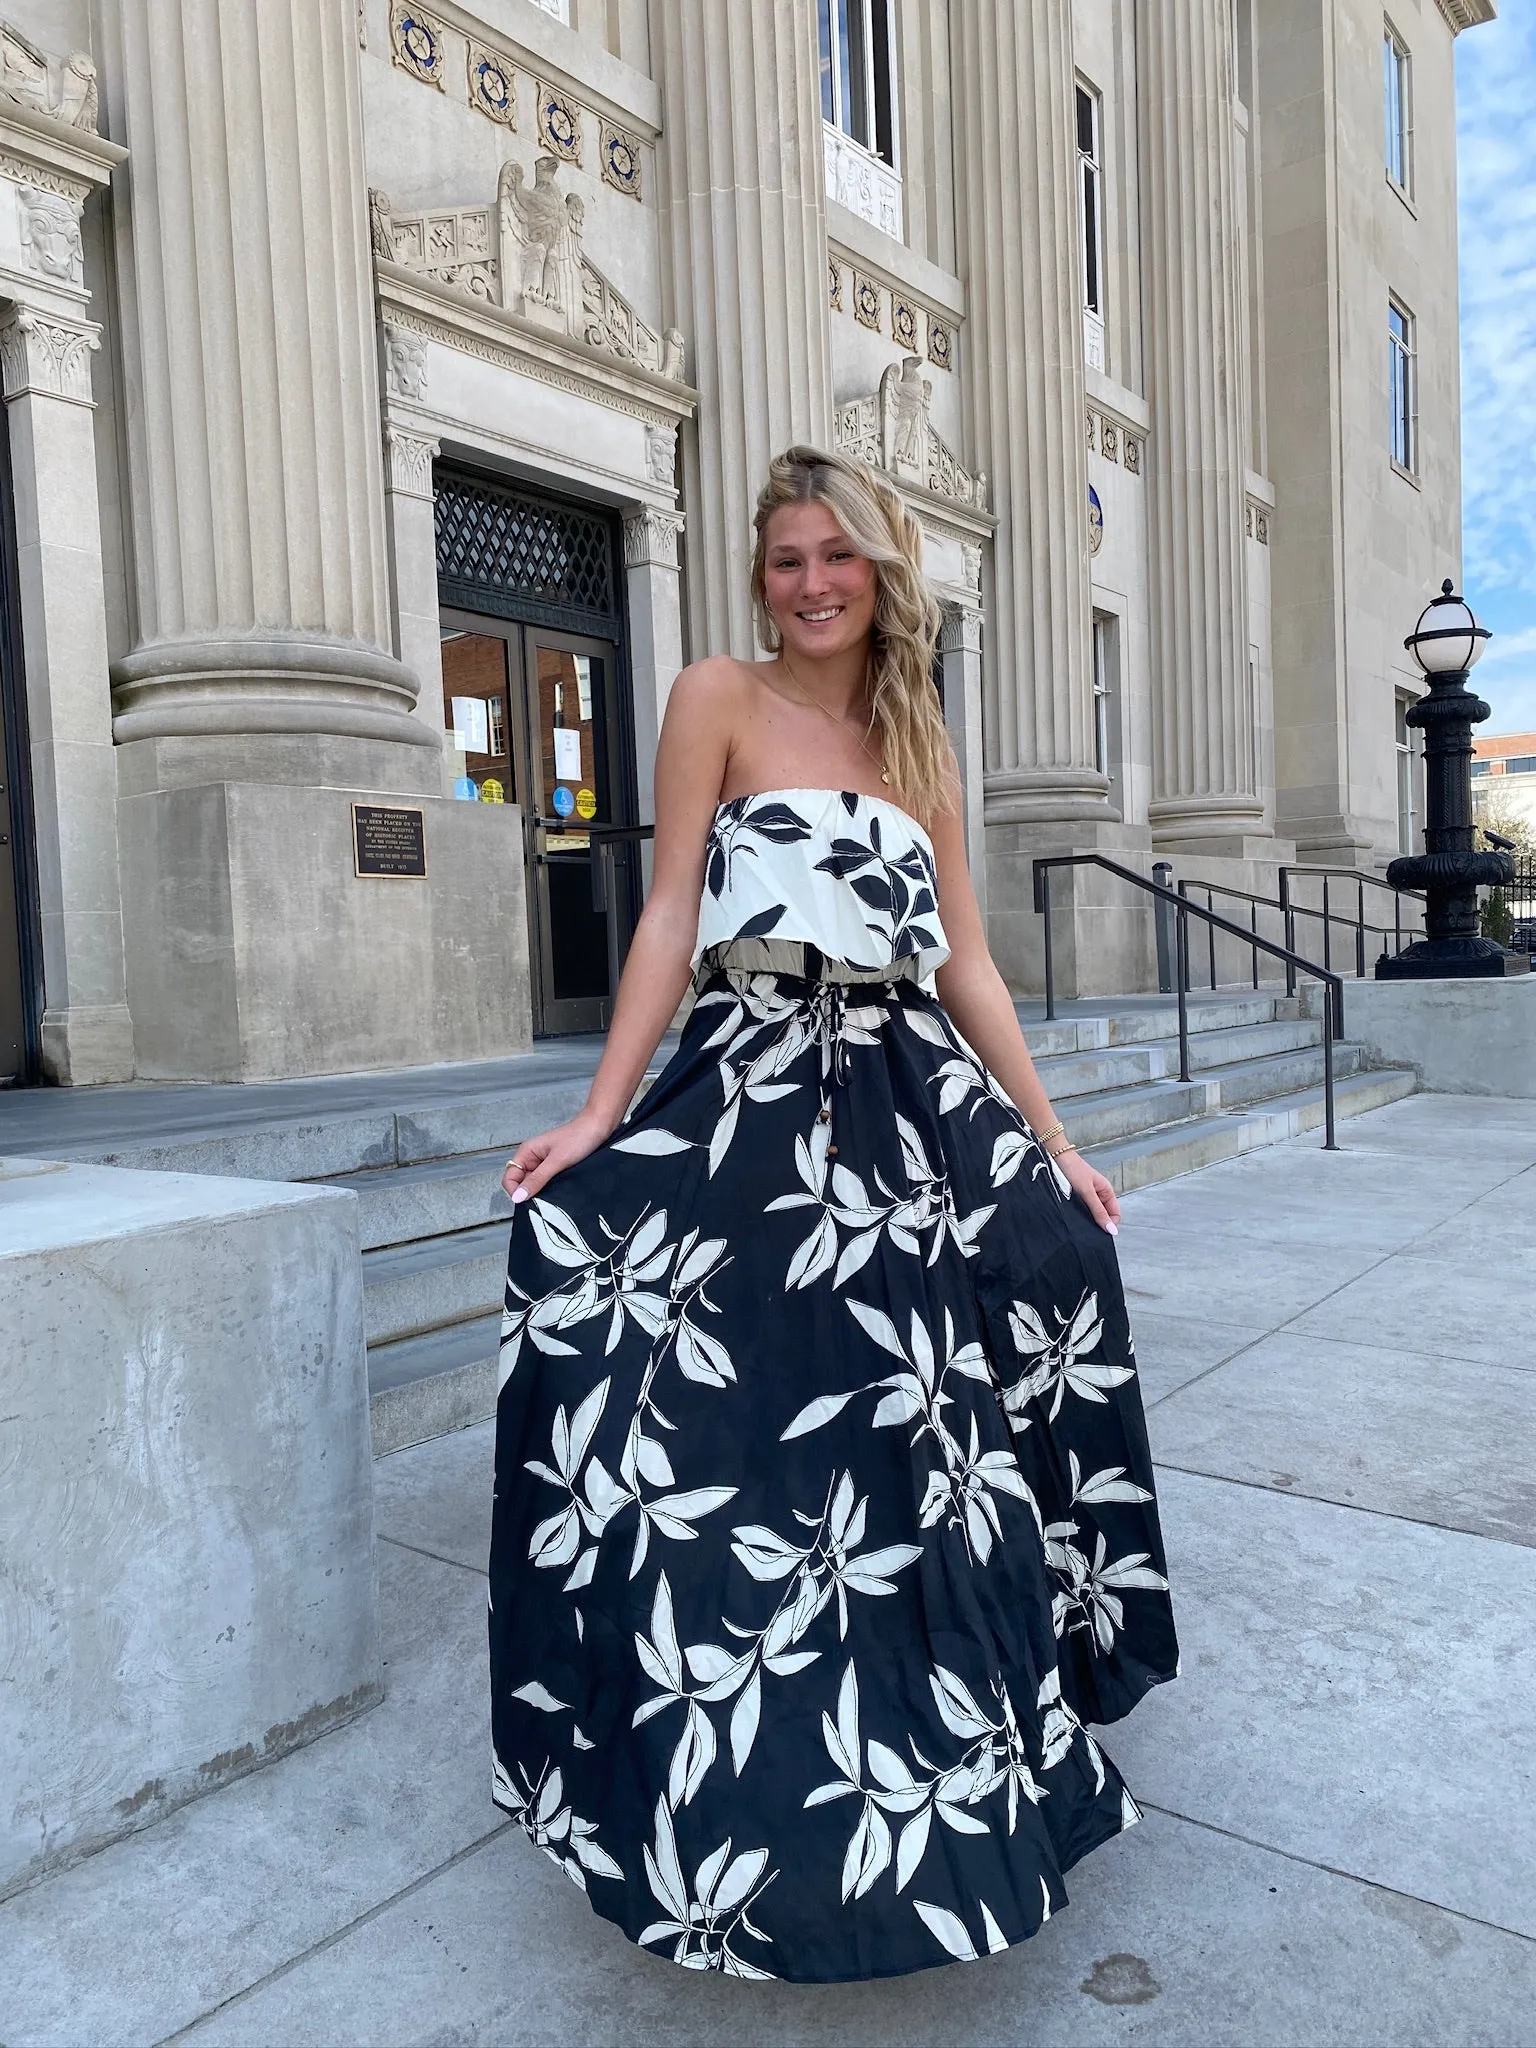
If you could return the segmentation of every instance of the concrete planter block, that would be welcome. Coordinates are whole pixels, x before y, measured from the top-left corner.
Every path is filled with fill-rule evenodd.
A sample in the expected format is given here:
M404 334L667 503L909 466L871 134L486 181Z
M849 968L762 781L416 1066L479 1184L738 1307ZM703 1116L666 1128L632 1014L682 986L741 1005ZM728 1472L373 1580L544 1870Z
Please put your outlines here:
M373 1543L372 1484L356 1199L342 1192L15 1158L0 1160L0 1828L0 1895L343 1723L382 1698Z
M1536 1099L1536 974L1506 980L1476 978L1411 981L1350 980L1345 982L1345 1024L1348 1037L1363 1044L1373 1064L1415 1068L1426 1092Z

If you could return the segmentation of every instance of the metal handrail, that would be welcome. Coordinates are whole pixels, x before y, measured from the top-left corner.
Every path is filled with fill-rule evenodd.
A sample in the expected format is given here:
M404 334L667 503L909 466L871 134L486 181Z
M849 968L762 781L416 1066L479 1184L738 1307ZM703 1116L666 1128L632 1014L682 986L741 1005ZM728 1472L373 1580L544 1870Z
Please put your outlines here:
M1377 876L1358 870L1326 865L1282 865L1278 871L1278 907L1284 917L1286 945L1294 950L1297 917L1310 917L1322 921L1324 961L1331 968L1332 924L1345 924L1355 931L1357 978L1366 977L1365 935L1368 931L1385 941L1389 928L1364 918L1364 890L1366 885L1394 896L1393 953L1403 951L1402 902L1404 896L1422 905L1426 900L1421 892L1398 888ZM1329 878L1356 883L1357 901L1355 917L1330 909ZM1322 890L1321 908L1294 902L1291 892L1291 876L1321 878ZM1295 994L1294 970L1287 970L1287 993Z
M1284 961L1291 969L1317 977L1327 990L1322 1038L1324 1059L1325 1149L1338 1150L1335 1135L1334 1041L1343 1036L1343 980L1339 974L1234 923L1183 895L1100 853L1035 857L1033 864L1034 908L1044 921L1046 1022L1055 1020L1054 966L1050 874L1056 868L1093 865L1142 890L1157 902L1169 904L1176 913L1177 992L1181 1082L1191 1082L1188 1018L1189 968L1188 920L1191 914L1244 943Z
M1212 909L1210 898L1215 893L1245 901L1250 905L1250 939L1257 939L1257 915L1260 908L1276 910L1279 906L1268 899L1233 886L1196 879L1185 879L1175 884L1181 896L1194 887L1204 890L1207 897L1206 910ZM1208 940L1210 987L1214 990L1217 986L1216 967L1215 927L1207 926ZM1251 954L1253 990L1257 991L1260 985L1258 970L1258 948L1255 944ZM1287 996L1294 996L1294 970L1288 968ZM1288 939L1294 936L1288 932Z

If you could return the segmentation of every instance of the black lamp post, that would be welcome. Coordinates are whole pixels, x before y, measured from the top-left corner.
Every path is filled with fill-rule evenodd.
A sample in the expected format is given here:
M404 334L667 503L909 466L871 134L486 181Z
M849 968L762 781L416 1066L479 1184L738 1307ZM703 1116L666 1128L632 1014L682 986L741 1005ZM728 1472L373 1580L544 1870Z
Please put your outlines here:
M1397 858L1386 869L1391 885L1426 892L1425 936L1397 955L1382 954L1375 969L1377 979L1497 977L1526 969L1527 961L1479 934L1478 887L1512 885L1515 867L1508 852L1478 851L1471 792L1472 727L1491 716L1490 706L1467 688L1468 676L1491 636L1447 579L1404 643L1430 681L1430 691L1406 712L1407 724L1424 729L1426 785L1425 853Z

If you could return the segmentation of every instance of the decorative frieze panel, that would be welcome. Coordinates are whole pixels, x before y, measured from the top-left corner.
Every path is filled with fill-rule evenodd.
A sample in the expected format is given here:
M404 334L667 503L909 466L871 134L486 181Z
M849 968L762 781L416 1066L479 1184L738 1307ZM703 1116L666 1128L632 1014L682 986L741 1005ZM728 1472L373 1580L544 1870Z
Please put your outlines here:
M9 24L0 22L0 94L7 100L52 116L70 126L93 134L97 132L98 100L96 68L90 56L81 51L60 57L50 56Z
M677 427L670 423L650 422L645 427L645 440L647 472L653 482L672 489L676 480L676 451Z
M897 241L903 234L902 182L897 173L829 122L823 124L825 176L828 196Z
M935 367L949 372L954 363L954 329L948 320L938 315L913 293L894 289L886 292L877 280L831 254L828 260L828 305L833 312L851 311L860 325L878 333L885 329L885 301L889 300L891 337L904 352L922 354L925 329L927 360Z
M1271 509L1260 501L1250 497L1247 502L1245 525L1247 537L1266 547L1270 544Z
M0 387L7 402L29 393L92 405L90 354L100 346L100 327L92 323L74 323L43 316L25 307L16 309L0 328Z
M643 195L643 138L586 107L574 94L530 73L524 73L525 90L532 93L536 135L545 152L561 163L582 167L588 127L597 129L598 170L605 184L639 201ZM390 25L393 62L409 75L446 92L449 30L441 20L406 0L391 0ZM509 130L517 130L518 67L511 56L486 39L465 35L464 46L467 101L472 109ZM569 21L558 0L533 0L558 20ZM359 11L360 38L366 47L365 19Z
M394 63L414 77L445 92L446 53L444 24L408 0L392 0L390 15L390 36Z
M878 392L849 402L838 410L835 439L838 449L946 502L983 513L987 511L987 475L967 471L933 425L930 415L932 386L921 374L923 360L913 353L884 371Z
M1123 422L1090 406L1085 415L1086 441L1089 452L1098 454L1110 462L1122 463L1129 473L1139 477L1142 473L1142 456L1143 436Z
M538 80L536 87L538 133L547 150L559 161L579 166L582 162L581 109L573 99Z
M531 185L521 164L511 158L502 165L495 207L445 209L415 216L395 215L386 194L370 192L375 258L399 263L506 309L536 324L681 383L684 373L684 339L675 328L662 333L650 326L582 251L585 211L580 196L558 188L559 160L546 154L536 160Z
M386 323L384 334L386 384L394 396L420 402L426 397L427 363L427 340L421 333Z
M599 157L602 178L607 185L639 201L642 197L642 168L641 147L639 139L606 121L600 124Z
M476 110L497 124L516 129L515 71L511 64L491 48L470 39L467 45L467 68L469 103Z

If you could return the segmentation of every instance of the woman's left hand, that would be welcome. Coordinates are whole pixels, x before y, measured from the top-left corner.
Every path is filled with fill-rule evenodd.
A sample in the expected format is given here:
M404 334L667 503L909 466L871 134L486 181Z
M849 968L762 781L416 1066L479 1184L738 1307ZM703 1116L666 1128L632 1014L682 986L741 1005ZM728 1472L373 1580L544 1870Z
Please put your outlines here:
M1079 1152L1071 1151L1060 1156L1055 1162L1096 1222L1112 1236L1118 1236L1120 1211L1118 1199L1109 1180L1092 1166Z

